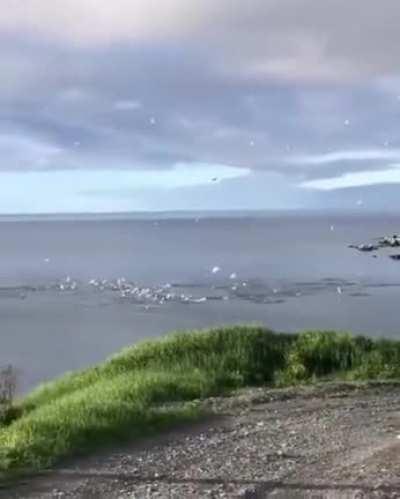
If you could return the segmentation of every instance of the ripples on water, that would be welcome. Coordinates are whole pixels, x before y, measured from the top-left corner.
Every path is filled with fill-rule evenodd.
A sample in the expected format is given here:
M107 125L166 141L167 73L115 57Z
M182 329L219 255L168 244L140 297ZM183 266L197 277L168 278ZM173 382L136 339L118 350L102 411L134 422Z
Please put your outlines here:
M249 279L241 280L231 275L228 279L219 279L214 282L182 283L168 283L152 286L137 283L122 277L113 280L98 278L93 278L86 282L68 276L57 280L46 285L30 286L0 287L0 298L14 298L26 299L30 294L50 293L54 296L61 295L76 295L85 294L106 295L121 303L145 305L156 305L160 306L172 303L201 305L209 301L217 301L242 300L260 304L277 304L286 302L287 300L324 293L333 293L355 297L361 297L370 296L368 289L400 287L400 283L394 283L359 281L331 278L324 278L316 281L280 282L276 281L269 283L261 279Z

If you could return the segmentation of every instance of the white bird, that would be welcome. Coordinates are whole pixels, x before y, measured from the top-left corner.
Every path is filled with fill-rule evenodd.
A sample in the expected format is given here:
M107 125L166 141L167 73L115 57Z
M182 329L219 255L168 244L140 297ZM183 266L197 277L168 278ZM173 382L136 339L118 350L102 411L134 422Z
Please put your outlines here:
M212 273L215 274L219 272L220 272L221 268L218 266L214 266L212 269Z
M232 279L232 280L237 278L237 274L235 272L230 274L230 279Z
M202 298L195 299L191 299L191 302L196 303L202 303L207 301L207 298L205 297L200 297Z
M342 293L342 289L339 285L337 288L337 292L340 296Z

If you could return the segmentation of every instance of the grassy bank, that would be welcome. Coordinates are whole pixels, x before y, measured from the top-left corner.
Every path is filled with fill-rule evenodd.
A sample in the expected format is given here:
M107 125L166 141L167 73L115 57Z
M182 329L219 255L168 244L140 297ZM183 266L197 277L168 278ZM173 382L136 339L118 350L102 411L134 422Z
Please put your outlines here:
M51 465L63 456L85 452L99 446L125 439L152 433L175 423L194 419L200 416L198 399L246 386L265 384L276 386L308 382L318 379L344 378L353 380L382 379L400 379L400 341L374 340L342 333L326 332L307 332L295 335L277 334L260 327L243 326L174 334L160 340L142 343L126 349L99 365L82 371L66 375L59 379L41 386L16 405L0 425L0 473L24 469L38 469Z

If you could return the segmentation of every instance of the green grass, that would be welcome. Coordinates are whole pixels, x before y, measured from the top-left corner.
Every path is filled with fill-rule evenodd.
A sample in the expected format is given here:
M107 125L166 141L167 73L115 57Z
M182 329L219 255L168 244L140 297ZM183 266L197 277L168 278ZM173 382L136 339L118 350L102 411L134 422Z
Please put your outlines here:
M295 335L279 334L254 325L174 334L155 341L141 343L126 349L99 365L79 372L68 374L57 380L44 384L14 405L7 420L0 427L0 472L7 473L17 470L35 470L50 466L64 456L88 452L94 448L115 442L150 434L177 423L192 420L202 415L198 400L209 396L223 394L230 390L251 385L281 386L337 377L353 380L380 379L400 379L400 341L374 340L343 333L327 332L307 332Z

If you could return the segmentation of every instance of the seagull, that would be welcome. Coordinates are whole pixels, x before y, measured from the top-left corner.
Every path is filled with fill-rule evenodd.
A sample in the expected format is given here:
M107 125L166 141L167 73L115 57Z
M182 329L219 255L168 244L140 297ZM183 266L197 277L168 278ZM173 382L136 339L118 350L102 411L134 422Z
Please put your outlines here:
M213 267L211 272L214 274L218 273L221 269L219 268L221 267L215 266Z

